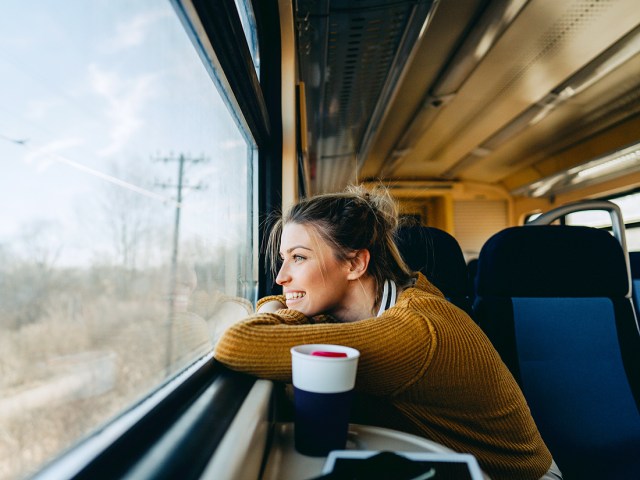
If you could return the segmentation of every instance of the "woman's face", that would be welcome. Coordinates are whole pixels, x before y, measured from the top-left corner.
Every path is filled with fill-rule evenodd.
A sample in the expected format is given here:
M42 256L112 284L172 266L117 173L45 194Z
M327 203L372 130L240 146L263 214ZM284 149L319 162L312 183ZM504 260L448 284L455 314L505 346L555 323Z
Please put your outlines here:
M288 308L297 310L309 317L323 313L330 315L342 309L349 283L348 277L350 269L349 261L341 261L336 258L332 249L312 228L294 223L289 223L284 226L281 238L280 255L283 262L275 281L282 286Z

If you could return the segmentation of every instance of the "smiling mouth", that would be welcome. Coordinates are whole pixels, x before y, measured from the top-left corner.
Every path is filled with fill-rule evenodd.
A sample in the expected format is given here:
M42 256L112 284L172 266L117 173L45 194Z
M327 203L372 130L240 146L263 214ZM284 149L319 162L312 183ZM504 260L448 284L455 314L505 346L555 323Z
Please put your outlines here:
M307 295L306 294L302 292L289 292L285 294L286 300L294 300L302 298Z

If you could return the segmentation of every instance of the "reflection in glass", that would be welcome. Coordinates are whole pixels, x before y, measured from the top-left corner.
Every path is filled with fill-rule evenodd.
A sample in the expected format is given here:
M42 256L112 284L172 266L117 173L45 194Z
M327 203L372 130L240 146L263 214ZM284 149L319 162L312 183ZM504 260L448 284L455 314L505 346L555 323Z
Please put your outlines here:
M252 168L254 154L228 112L170 4L156 1L28 2L9 0L0 5L0 157L2 164L0 186L0 478L23 477L152 390L165 379L209 351L225 322L248 314L253 293Z

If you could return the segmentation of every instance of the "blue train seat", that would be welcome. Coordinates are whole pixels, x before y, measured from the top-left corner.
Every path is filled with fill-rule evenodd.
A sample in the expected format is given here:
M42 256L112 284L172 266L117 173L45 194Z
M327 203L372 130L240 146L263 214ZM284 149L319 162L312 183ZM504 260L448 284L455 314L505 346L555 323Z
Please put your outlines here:
M398 229L396 239L397 245L404 260L412 270L422 272L443 294L449 301L471 315L472 311L468 287L468 273L463 253L456 239L448 233L435 227L413 226L405 226Z
M540 225L507 228L488 239L479 256L474 307L476 320L488 335L519 383L529 404L534 420L566 479L602 478L613 479L637 478L640 466L640 335L628 291L629 283L626 260L620 243L607 232L589 227Z

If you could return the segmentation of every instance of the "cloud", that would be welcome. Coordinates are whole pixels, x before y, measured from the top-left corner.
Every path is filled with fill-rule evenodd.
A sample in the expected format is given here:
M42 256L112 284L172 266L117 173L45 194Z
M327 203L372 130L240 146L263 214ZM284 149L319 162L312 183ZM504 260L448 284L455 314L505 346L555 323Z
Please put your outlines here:
M101 156L108 156L120 151L127 142L144 124L141 112L147 100L153 95L155 79L155 75L150 74L137 76L129 79L123 78L116 73L103 70L93 63L89 68L89 78L92 89L106 100L107 106L106 115L112 125L109 131L110 144L98 152Z
M103 44L103 49L109 53L115 53L125 49L135 47L144 43L151 29L152 24L159 20L170 16L172 12L169 10L156 10L142 13L132 18L117 24L115 33L108 41Z

